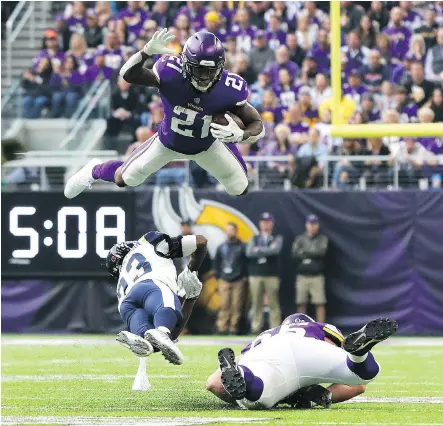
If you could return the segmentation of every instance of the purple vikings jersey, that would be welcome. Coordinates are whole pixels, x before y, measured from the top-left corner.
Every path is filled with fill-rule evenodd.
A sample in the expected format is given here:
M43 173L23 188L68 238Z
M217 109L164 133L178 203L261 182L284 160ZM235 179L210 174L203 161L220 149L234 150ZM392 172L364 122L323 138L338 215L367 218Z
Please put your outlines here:
M281 30L277 30L276 32L268 31L266 35L268 42L269 47L274 50L275 50L281 45L285 45L286 43L286 32L285 32Z
M65 24L67 28L68 28L70 32L75 33L83 34L85 28L87 24L87 20L86 17L80 15L80 16L74 16L64 19Z
M63 62L65 57L65 53L61 50L59 50L53 54L48 51L47 49L43 49L34 57L33 61L33 65L34 69L36 68L42 58L49 58L54 69L56 69L61 66Z
M292 333L305 338L312 338L318 340L325 341L325 337L329 339L337 346L340 348L344 339L342 334L339 329L332 325L331 324L315 322L301 322L296 324L282 325L277 327L263 332L258 336L242 350L242 354L259 345L265 340L277 335L284 335L290 333Z
M123 57L123 53L120 48L114 49L109 49L104 45L100 45L95 52L95 56L103 55L104 57L105 66L115 69L119 69L123 64L124 60Z
M182 74L182 61L180 56L165 56L155 63L153 70L160 82L159 94L162 100L164 111L164 117L158 128L159 138L163 145L172 150L183 154L192 155L207 150L215 140L209 131L213 115L224 113L247 102L248 91L246 82L238 75L224 70L220 79L208 93L195 90Z
M408 28L404 27L396 27L392 26L387 28L383 31L388 37L391 43L390 49L393 58L402 59L407 52L409 47L409 41L411 37L411 33Z
M236 38L237 44L237 49L246 53L248 53L252 47L252 42L254 38L257 29L254 25L246 28L241 27L237 24L234 24L231 29L231 35Z

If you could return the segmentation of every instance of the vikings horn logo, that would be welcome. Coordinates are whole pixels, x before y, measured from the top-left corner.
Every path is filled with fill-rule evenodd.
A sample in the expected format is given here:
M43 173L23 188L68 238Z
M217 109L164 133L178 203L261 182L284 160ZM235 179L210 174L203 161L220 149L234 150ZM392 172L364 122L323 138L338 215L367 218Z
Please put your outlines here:
M238 210L226 205L212 200L201 199L198 203L195 199L192 188L184 187L179 190L179 204L180 216L175 212L171 203L169 187L160 188L156 187L154 193L152 205L154 222L158 231L177 236L180 232L180 224L183 219L189 219L194 222L193 233L204 235L208 240L208 251L212 260L215 255L217 247L226 240L225 228L230 221L238 225L238 238L244 242L249 241L254 235L258 234L258 230L251 220ZM217 284L212 270L204 275L203 290L199 300L212 311L219 308L219 299L217 291Z

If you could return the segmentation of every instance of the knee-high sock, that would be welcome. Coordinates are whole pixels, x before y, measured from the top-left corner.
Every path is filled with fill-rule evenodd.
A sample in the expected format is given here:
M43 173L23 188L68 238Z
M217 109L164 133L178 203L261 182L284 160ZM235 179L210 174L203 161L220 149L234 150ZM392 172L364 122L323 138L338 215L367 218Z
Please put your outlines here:
M111 160L95 166L92 171L92 177L95 179L100 179L109 182L114 182L114 176L116 171L124 162L117 160Z
M239 366L240 371L243 373L243 376L246 383L246 389L247 389L245 397L248 401L254 402L258 400L261 396L263 392L264 386L262 379L257 376L255 376L249 368L244 366Z
M171 331L174 329L177 324L178 320L176 313L172 308L163 308L158 309L154 316L154 324L155 328L164 327Z
M366 357L356 357L350 354L346 360L348 368L358 376L364 380L371 380L376 377L380 370L379 364L375 360L371 352L369 352Z

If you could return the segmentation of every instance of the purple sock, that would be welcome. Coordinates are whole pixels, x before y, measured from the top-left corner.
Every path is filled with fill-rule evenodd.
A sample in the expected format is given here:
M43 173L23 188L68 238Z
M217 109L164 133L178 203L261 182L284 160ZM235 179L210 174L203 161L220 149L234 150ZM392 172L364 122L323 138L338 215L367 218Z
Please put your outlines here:
M244 374L244 379L246 383L246 388L247 390L245 395L246 399L252 402L259 400L263 392L264 386L262 379L254 375L251 370L247 367L243 366L238 366L243 370Z
M346 362L349 369L361 378L365 380L371 380L376 377L379 372L380 368L378 364L375 360L371 352L369 352L367 358L362 362L355 362L351 360L348 355Z
M114 182L114 176L116 171L124 162L117 160L111 160L95 166L92 171L92 177L95 179L100 179L109 182Z

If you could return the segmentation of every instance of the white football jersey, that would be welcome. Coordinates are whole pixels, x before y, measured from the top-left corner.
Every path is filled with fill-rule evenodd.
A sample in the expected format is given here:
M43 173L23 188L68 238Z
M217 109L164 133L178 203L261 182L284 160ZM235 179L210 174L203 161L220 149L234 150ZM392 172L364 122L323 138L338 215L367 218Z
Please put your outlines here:
M153 246L143 238L139 239L140 245L131 250L126 256L123 261L117 286L118 308L131 289L141 281L150 280L161 283L169 287L173 293L178 295L177 276L177 272L172 259L162 257L156 254ZM182 239L183 254L189 256L195 249L195 236L187 236Z

